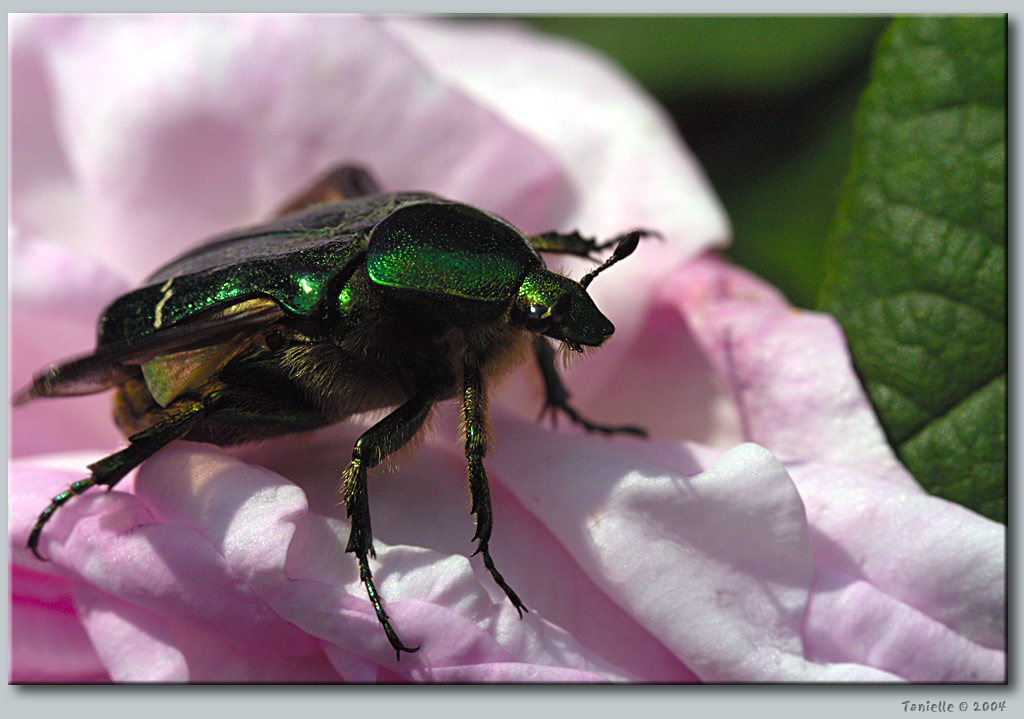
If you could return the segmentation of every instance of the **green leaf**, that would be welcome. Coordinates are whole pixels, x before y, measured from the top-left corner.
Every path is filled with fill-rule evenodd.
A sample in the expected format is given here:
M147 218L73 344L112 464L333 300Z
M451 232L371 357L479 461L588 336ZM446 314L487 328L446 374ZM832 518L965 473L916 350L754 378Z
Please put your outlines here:
M917 17L895 20L880 42L873 77L857 114L852 162L832 235L833 248L819 305L836 315L847 333L853 360L898 455L926 489L1003 522L1006 515L1006 388L1007 354L1006 299L1006 19L1002 17Z

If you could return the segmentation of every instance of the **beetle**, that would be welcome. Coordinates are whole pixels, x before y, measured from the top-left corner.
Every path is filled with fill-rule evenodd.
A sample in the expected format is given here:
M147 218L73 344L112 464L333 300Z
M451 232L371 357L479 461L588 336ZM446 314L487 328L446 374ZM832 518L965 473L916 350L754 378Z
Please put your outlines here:
M642 237L657 233L636 229L602 243L574 232L528 236L493 214L425 192L383 193L365 168L342 165L284 206L273 220L214 238L156 270L141 287L114 300L100 316L96 351L46 369L13 399L16 406L37 398L74 396L115 389L114 417L129 442L124 449L89 465L90 475L57 494L37 518L26 545L37 556L43 526L62 505L95 485L112 488L129 472L176 438L228 445L325 427L364 411L395 408L359 437L341 477L341 490L351 526L346 552L356 555L360 579L395 655L418 650L403 643L393 628L374 583L368 559L374 556L366 473L417 435L435 403L459 396L477 555L521 616L526 608L491 559L492 509L483 461L489 445L485 384L533 350L545 387L544 413L562 413L590 432L643 435L641 428L593 423L573 409L555 366L551 338L575 353L602 344L615 330L586 292L596 276L633 252ZM578 282L548 270L539 251L590 257L614 247L607 259Z

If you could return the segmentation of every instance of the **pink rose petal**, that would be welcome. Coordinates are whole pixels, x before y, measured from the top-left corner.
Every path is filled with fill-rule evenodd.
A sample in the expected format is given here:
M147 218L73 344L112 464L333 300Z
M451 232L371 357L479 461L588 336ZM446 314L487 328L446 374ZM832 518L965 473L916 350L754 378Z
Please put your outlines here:
M15 683L28 682L110 682L110 676L84 631L67 582L20 567L13 567L11 572L10 667L10 681Z
M892 671L914 681L1003 681L1005 677L1005 528L955 504L926 495L895 458L853 374L842 337L828 316L789 310L778 294L760 281L711 257L690 265L687 279L666 287L665 299L676 302L739 404L745 435L774 448L785 460L806 508L815 563L815 578L805 628L808 656L833 661L858 661Z
M1006 628L1003 610L1005 598L1005 527L948 501L896 487L881 479L830 466L805 464L792 467L791 472L807 508L808 519L814 532L816 560L833 571L869 581L873 587L927 615L970 640L994 649L1005 650Z
M368 164L386 188L431 190L485 207L522 224L547 228L568 201L568 187L558 167L538 146L493 113L422 70L403 48L371 19L353 17L275 16L159 16L81 18L79 22L41 19L19 25L11 40L16 54L14 86L41 81L51 91L57 131L31 138L43 146L24 150L65 157L57 177L33 178L33 186L65 181L67 168L87 205L74 236L81 247L140 278L207 235L259 219L330 166L341 161ZM18 199L31 194L16 176L12 185L15 215L29 234L50 236L50 212L20 205ZM40 113L38 97L15 106L15 125L22 125L21 114Z
M607 237L639 225L663 232L593 284L594 297L618 327L611 343L570 372L569 385L582 410L608 422L644 424L654 441L557 434L515 415L535 416L542 395L533 367L512 375L492 408L495 442L487 461L494 510L493 559L531 610L521 619L472 551L466 467L452 408L435 413L435 434L369 477L376 555L370 567L397 632L420 652L394 659L346 547L349 528L338 494L338 480L365 421L229 451L175 442L108 493L94 490L67 503L46 526L39 549L53 561L41 565L24 547L39 512L94 461L124 444L107 421L109 397L34 403L13 413L8 523L14 578L13 680L20 681L532 682L1001 681L1005 676L1005 529L923 492L894 458L851 369L842 336L828 317L791 310L773 288L701 252L725 239L727 223L700 170L658 108L612 65L577 48L510 26L349 17L213 16L37 17L12 21L12 383L18 387L47 362L92 348L97 312L133 281L209 233L257 219L339 160L365 163L392 189L428 189L501 213L531 232L557 228ZM592 263L564 262L578 275Z
M697 474L689 475L707 460L707 452L647 445L633 446L628 464L623 454L593 438L552 437L535 428L524 429L534 449L528 457L495 451L493 467L520 480L512 488L567 546L583 568L622 607L659 638L705 681L822 679L826 670L803 661L799 629L810 583L811 559L802 504L785 471L763 450L750 444L734 449ZM861 669L860 679L891 680L891 676ZM559 479L576 474L578 481ZM587 444L586 451L571 446Z
M783 460L813 459L878 473L908 488L919 488L893 454L854 373L841 331L830 316L792 309L777 291L745 272L709 256L688 265L686 273L664 287L664 299L678 306L723 380L728 383L743 418L745 437L769 447Z
M910 681L931 682L1005 682L1005 652L979 645L941 623L886 594L868 582L822 568L816 574L804 629L808 656L820 661L851 662L873 665L899 674Z

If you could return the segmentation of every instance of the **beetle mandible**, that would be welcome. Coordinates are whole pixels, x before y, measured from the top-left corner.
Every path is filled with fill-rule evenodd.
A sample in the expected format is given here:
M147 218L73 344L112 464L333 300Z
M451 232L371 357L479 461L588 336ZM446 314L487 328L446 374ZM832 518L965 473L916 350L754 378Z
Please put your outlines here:
M46 369L13 399L16 406L36 398L82 395L115 388L114 416L129 446L88 466L92 473L54 497L37 519L26 544L38 558L42 529L58 507L95 485L113 488L125 475L170 442L179 438L225 445L325 427L364 411L395 408L358 438L342 475L341 491L352 526L346 550L357 556L360 578L395 655L419 649L405 645L393 629L373 581L368 558L374 556L367 492L367 472L416 436L435 403L459 396L477 548L487 570L521 615L526 607L495 566L489 551L493 515L483 461L489 445L485 385L532 349L545 383L545 412L565 414L588 431L644 435L639 427L597 425L573 409L555 366L550 338L577 352L600 345L615 329L585 291L597 275L633 252L648 230L633 230L602 244L573 232L526 236L504 219L425 192L382 193L368 171L343 165L282 208L275 220L210 240L157 270L140 288L117 299L101 314L96 352ZM547 270L538 251L589 257L614 246L611 256L579 282Z

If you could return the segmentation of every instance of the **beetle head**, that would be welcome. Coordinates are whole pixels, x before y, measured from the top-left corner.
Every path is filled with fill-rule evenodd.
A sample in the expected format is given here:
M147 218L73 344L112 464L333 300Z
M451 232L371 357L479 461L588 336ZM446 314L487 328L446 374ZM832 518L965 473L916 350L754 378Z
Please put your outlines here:
M569 348L579 352L583 346L598 346L614 332L614 326L600 311L582 286L575 281L542 268L537 268L529 273L521 284L513 309L512 319L528 330L564 342Z

